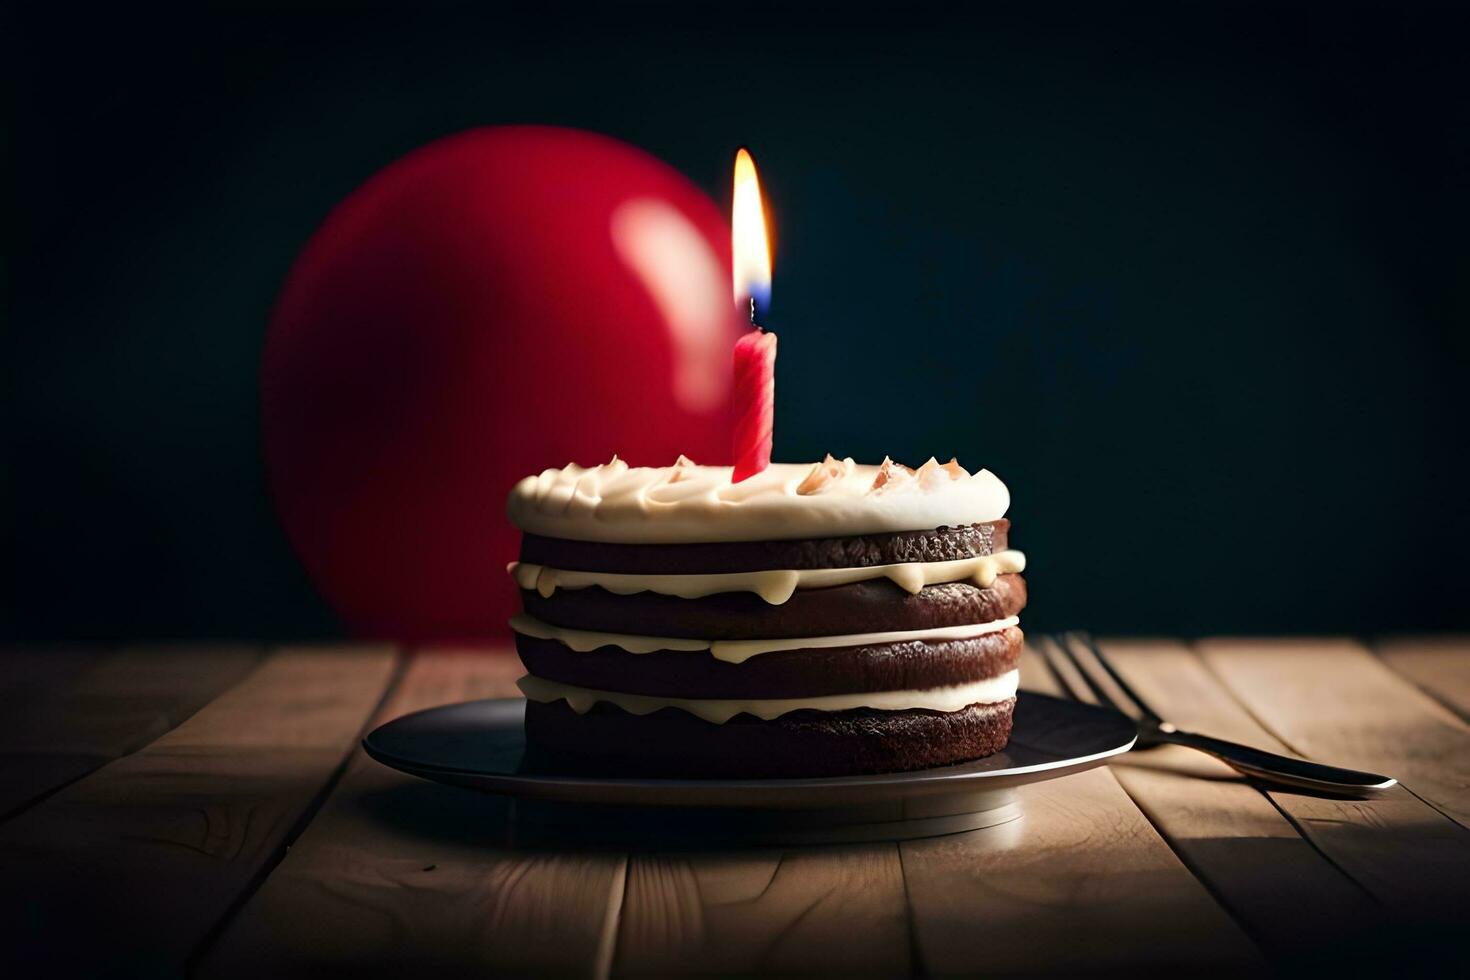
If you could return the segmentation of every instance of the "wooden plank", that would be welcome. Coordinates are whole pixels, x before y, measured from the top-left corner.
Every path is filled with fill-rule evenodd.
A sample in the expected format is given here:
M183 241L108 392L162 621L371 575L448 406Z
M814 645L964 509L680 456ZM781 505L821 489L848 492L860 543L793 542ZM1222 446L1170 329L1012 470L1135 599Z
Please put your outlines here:
M1339 963L1358 973L1393 969L1430 974L1463 974L1466 956L1461 939L1470 920L1463 898L1465 881L1470 880L1470 832L1403 787L1371 800L1335 799L1273 789L1267 795L1317 849L1377 901L1378 914L1358 930L1344 929L1350 943L1324 943L1323 950L1339 950ZM1249 640L1202 643L1215 676L1224 678L1236 704L1215 700L1208 715L1200 714L1200 729L1278 752L1302 747L1283 743L1280 733L1308 733L1301 743L1318 748L1314 757L1398 773L1403 771L1377 751L1355 759L1350 751L1357 738L1350 733L1339 742L1322 733L1374 723L1339 700L1338 675L1343 673L1348 691L1375 678L1387 680L1384 688L1391 712L1402 711L1404 683L1374 663L1363 673L1361 647L1342 645L1343 658L1316 643L1269 641L1261 647L1283 658L1277 666L1286 679L1309 670L1321 682L1295 706L1278 692L1261 690L1275 672L1247 663L1255 658ZM1168 690L1156 684L1152 695L1164 699Z
M44 695L68 685L77 674L109 653L110 648L98 645L59 644L29 644L7 648L0 652L0 702L7 706L23 702L27 698ZM0 716L0 725L5 722Z
M707 854L672 857L634 857L630 862L614 972L629 975L772 975L893 976L908 973L911 957L903 872L895 844L807 849L786 852Z
M595 976L607 972L624 882L625 859L619 854L515 850L508 844L510 806L506 799L415 779L384 767L359 752L311 824L205 957L198 972L205 977L261 976L462 974L473 971L513 975L569 974ZM513 658L437 653L416 656L375 723L440 703L517 694L512 681L521 671Z
M1186 969L1205 972L1242 971L1261 966L1254 946L1157 835L1106 768L1023 787L1019 792L1024 817L1012 823L953 836L900 844L919 958L927 971L938 975L1107 972L1155 968Z
M1342 940L1376 926L1382 910L1364 889L1300 834L1291 819L1310 821L1322 817L1323 801L1282 793L1275 803L1224 764L1204 754L1174 745L1133 753L1112 767L1119 782L1193 871L1274 959L1300 962L1309 959L1320 966L1322 956ZM1237 703L1189 648L1175 641L1104 641L1100 644L1110 661L1153 708L1180 726L1277 751L1282 750ZM1350 849L1340 833L1329 839L1337 858L1357 866L1369 860L1394 866L1394 857L1383 836Z
M1470 728L1445 707L1411 685L1355 641L1334 639L1211 639L1197 644L1207 664L1266 729L1297 753L1321 761L1384 773L1398 778L1409 790L1463 826L1470 826Z
M1432 920L1461 921L1463 882L1470 879L1470 837L1461 827L1404 788L1371 800L1339 800L1271 789L1270 797L1314 845L1400 919L1413 916ZM1229 641L1229 645L1212 643L1201 647L1215 650L1210 662L1218 676L1238 681L1231 689L1236 704L1216 703L1210 716L1199 723L1206 731L1275 751L1294 750L1264 726L1292 709L1266 695L1254 696L1259 680L1255 673L1235 669L1249 654L1249 641ZM1324 690L1317 691L1296 709L1304 715L1318 715L1334 710L1333 677L1338 673L1335 657L1329 665L1320 660L1309 665L1323 680ZM1360 766L1334 753L1315 757ZM1281 728L1295 731L1299 723L1286 718ZM1297 653L1317 658L1314 646ZM1350 661L1357 661L1356 651L1349 647ZM1392 774L1397 766L1379 766ZM1402 684L1395 677L1389 689Z
M0 774L0 821L35 799L101 764L89 753L41 752L15 745L18 734L24 742L36 742L21 735L40 718L49 720L52 714L38 708L51 702L72 685L77 677L111 652L106 647L42 644L6 649L0 656Z
M0 943L0 960L18 960L20 976L39 963L60 974L177 974L233 904L279 856L294 829L335 774L391 678L396 654L386 649L290 649L271 656L246 679L173 730L141 750L110 763L0 827L0 928L13 934Z
M1374 651L1393 669L1455 712L1463 719L1470 720L1470 636L1460 635L1403 637L1380 640L1374 644Z
M238 645L183 645L126 649L98 657L75 651L53 651L24 671L26 679L0 695L0 768L7 774L0 784L0 819L12 816L45 795L121 756L140 748L179 724L219 694L242 679L257 664L263 651L258 647Z
M1027 786L1018 791L1023 817L1015 822L959 835L900 844L918 955L925 970L936 975L1107 972L1156 968L1220 972L1259 968L1260 952L1167 846L1106 768ZM1055 687L1030 649L1023 656L1022 677L1032 689Z

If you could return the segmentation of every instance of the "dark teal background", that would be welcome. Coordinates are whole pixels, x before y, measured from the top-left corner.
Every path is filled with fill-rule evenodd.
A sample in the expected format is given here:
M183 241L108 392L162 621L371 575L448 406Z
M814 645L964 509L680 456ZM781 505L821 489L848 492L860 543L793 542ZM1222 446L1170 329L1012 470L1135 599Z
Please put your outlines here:
M255 371L270 303L295 253L333 204L374 171L423 142L474 125L537 121L606 131L667 159L724 202L734 146L755 148L778 227L772 327L781 333L777 456L958 457L995 470L1013 489L1015 540L1032 558L1030 627L1154 633L1354 631L1467 627L1467 332L1470 292L1466 31L1453 6L1038 6L1027 13L932 7L640 5L596 9L543 3L537 13L439 7L60 14L10 11L3 26L7 79L5 633L11 637L320 636L338 629L292 556L269 510L259 460Z

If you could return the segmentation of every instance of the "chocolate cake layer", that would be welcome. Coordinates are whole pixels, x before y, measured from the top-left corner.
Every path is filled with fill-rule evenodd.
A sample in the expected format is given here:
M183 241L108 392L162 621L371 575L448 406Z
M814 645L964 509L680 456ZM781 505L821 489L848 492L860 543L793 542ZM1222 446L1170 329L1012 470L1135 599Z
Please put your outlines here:
M668 697L782 699L874 691L921 690L981 681L1014 670L1018 664L1023 641L1022 631L1015 627L969 639L933 642L915 641L834 648L815 648L764 653L737 664L717 660L707 652L668 651L634 654L612 646L579 653L556 641L518 635L516 641L521 660L532 675L584 688Z
M888 564L948 561L992 554L1007 548L1009 521L1004 519L994 522L936 529L832 538L688 544L623 544L577 541L524 533L519 560L560 569L630 574L701 574L779 569L806 569L863 567Z
M580 716L563 702L527 703L526 732L531 750L554 763L563 759L591 772L652 776L728 778L786 778L900 771L947 765L992 754L1004 747L1010 734L1015 698L989 705L974 705L949 713L916 710L892 712L858 709L839 712L797 711L767 722L743 714L722 725L711 724L675 708L637 717L605 703Z
M600 588L558 589L548 599L531 590L521 590L525 612L544 622L566 628L651 636L720 640L828 636L875 632L914 630L992 622L1018 614L1026 603L1026 586L1020 574L1000 575L989 589L959 582L928 586L913 595L884 578L821 589L797 590L786 603L772 605L755 594L743 592L721 593L694 600L648 592L617 596Z

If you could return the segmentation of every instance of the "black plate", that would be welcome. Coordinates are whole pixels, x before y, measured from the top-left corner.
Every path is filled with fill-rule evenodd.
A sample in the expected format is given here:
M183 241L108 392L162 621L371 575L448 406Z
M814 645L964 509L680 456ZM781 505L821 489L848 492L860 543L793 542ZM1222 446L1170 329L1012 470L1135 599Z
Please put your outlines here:
M959 765L900 773L821 778L756 780L617 778L538 768L525 758L522 699L481 700L433 708L396 719L371 732L362 744L369 755L383 764L423 778L529 800L644 807L761 808L835 808L966 796L1009 788L1091 768L1132 748L1137 735L1134 723L1118 712L1023 691L1019 694L1011 740L1004 752Z

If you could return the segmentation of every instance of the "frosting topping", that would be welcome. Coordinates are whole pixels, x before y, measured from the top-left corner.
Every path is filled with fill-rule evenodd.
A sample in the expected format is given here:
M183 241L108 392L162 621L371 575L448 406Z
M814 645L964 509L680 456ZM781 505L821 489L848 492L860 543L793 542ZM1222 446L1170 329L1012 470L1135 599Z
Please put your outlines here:
M578 714L584 714L599 702L608 702L634 715L645 715L669 707L680 709L709 722L721 725L742 712L767 721L796 710L843 711L859 708L892 711L921 709L942 712L958 711L972 704L1000 702L1014 696L1018 687L1019 671L1013 670L998 676L967 684L916 691L871 692L786 699L694 699L659 697L581 688L530 675L523 676L517 684L528 699L544 703L563 700Z
M558 538L616 543L684 543L819 538L920 530L993 521L1004 516L1010 501L1006 486L986 469L971 474L954 462L942 464L932 458L916 470L886 460L877 467L829 457L817 464L775 464L738 484L731 483L731 466L699 466L683 457L669 467L630 467L619 458L591 469L572 464L521 479L508 498L507 515L523 531Z
M513 562L507 568L520 589L534 590L547 599L559 588L572 590L596 586L618 595L652 592L691 599L727 592L753 592L774 606L787 602L797 589L819 589L885 577L912 595L928 585L969 580L982 588L989 588L1000 574L1024 572L1025 558L1020 551L1008 550L992 554L948 561L904 563L843 568L783 569L704 574L633 574L557 569L531 563Z
M987 623L916 630L879 632L820 637L758 639L752 640L708 640L647 636L569 629L548 624L523 613L513 617L508 623L516 633L535 638L558 641L573 651L585 653L605 646L613 646L635 655L661 651L709 652L716 660L739 664L759 654L794 649L834 648L917 641L941 641L966 639L1001 631L1019 624L1018 617L1012 617Z

